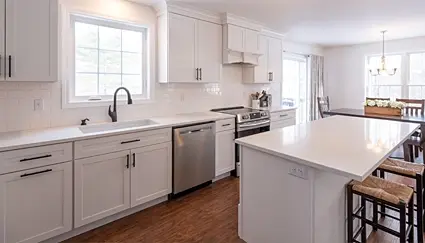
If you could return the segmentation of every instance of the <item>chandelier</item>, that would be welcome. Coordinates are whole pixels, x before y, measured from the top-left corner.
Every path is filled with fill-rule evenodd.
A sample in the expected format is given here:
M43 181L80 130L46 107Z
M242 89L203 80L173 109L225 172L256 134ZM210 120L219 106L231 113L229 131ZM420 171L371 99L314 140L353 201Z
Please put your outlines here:
M385 34L387 31L385 30L383 31L381 31L383 40L382 45L382 53L381 62L379 68L369 69L370 74L373 76L391 76L396 74L397 68L395 68L387 69L386 63L385 50Z

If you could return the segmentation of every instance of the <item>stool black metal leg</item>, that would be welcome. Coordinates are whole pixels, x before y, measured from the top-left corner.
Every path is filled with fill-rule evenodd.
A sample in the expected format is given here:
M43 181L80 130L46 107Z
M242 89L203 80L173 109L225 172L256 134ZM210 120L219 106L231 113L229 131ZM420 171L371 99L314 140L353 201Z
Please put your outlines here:
M361 208L362 206L361 215L361 219L362 217L361 224L362 229L363 227L361 234L361 241L362 243L366 243L367 239L366 230L366 220L365 222L366 216L366 199L363 197L361 197Z
M408 235L409 235L408 243L413 243L414 241L414 198L412 197L409 202L408 209L408 221L410 226L411 224L411 227ZM419 229L418 232L421 232ZM423 239L423 236L422 237Z
M416 177L416 195L417 215L417 225L418 241L419 243L423 243L423 233L424 229L423 220L423 194L423 177L421 174L417 174Z
M400 231L400 243L406 243L406 205L402 205L400 209L400 219L399 224L400 228L399 233Z
M376 201L373 202L373 207L372 211L373 215L373 221L374 225L377 225L378 221L378 205ZM375 170L372 174L372 175L377 177L377 170ZM373 226L373 231L377 231L378 230L377 226Z
M347 187L347 235L348 243L352 243L353 241L353 199L352 186L350 185L348 186Z
M382 204L381 203L380 210L381 212L385 214L383 214L380 216L383 218L385 218L386 207ZM385 179L385 172L381 170L379 174L380 174L380 178Z

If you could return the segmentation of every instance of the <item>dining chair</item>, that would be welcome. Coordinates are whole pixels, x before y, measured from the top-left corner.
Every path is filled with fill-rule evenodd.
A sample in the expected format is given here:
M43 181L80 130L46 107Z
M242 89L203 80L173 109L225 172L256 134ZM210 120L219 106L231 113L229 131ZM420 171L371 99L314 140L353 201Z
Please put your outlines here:
M423 151L424 163L425 161L425 151L424 149L425 145L424 141L422 137L422 133L419 128L411 137L410 139L406 140L405 145L408 148L404 150L410 154L404 157L408 158L412 163L414 160L414 158L419 156L419 151L421 150ZM425 99L396 99L396 101L402 102L406 104L406 105L403 111L404 115L420 116L424 116L425 112Z
M318 107L321 118L324 118L330 116L323 113L330 110L330 107L329 96L325 96L327 97L317 97Z

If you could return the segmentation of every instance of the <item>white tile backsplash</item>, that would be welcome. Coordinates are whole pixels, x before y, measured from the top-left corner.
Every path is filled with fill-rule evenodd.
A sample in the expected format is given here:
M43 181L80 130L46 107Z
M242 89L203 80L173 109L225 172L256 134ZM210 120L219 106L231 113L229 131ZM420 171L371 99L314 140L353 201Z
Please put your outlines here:
M276 83L269 85L242 84L242 69L239 65L223 66L223 79L221 83L211 84L156 84L155 91L155 99L152 103L144 104L123 105L118 107L118 120L125 120L137 119L188 112L205 111L213 108L242 105L250 106L249 93L266 89L277 97L280 85ZM66 109L62 109L61 90L61 83L30 83L26 82L20 83L0 82L0 132L26 130L61 126L78 125L81 119L88 117L91 123L110 121L107 111L107 107L97 107ZM34 99L43 99L44 109L40 111L34 111Z

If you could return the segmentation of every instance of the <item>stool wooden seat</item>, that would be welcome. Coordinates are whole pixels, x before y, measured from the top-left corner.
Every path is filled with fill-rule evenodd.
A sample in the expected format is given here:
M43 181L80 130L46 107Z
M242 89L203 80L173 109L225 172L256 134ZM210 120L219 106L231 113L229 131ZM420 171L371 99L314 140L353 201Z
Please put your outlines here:
M372 226L374 230L381 230L392 235L397 236L400 240L400 242L414 242L414 225L414 213L413 198L414 190L408 186L373 176L369 176L363 182L355 181L350 182L347 186L347 212L348 216L347 233L348 242L360 242L365 243L367 239L366 232L366 226L367 224ZM384 205L399 212L400 217L395 219L399 220L399 232L378 223L376 214L377 208L373 207L373 220L369 220L366 216L366 201L370 201L377 205L377 204ZM353 203L353 195L356 195L360 196L361 202L361 207L354 212ZM360 219L361 226L355 233L353 227L353 222L354 218ZM356 240L361 234L361 241ZM406 218L406 211L407 213L408 220Z
M425 220L424 207L425 198L424 179L425 166L422 164L417 164L409 162L396 159L388 158L378 167L377 171L373 172L373 175L377 176L377 172L379 172L381 178L385 179L385 173L389 173L413 179L415 180L416 194L417 194L416 199L415 209L417 212L416 223L418 238L418 243L422 243L424 242L422 233L425 229L424 224ZM388 216L385 211L386 211L385 205L381 205L380 213L382 217ZM376 203L372 206L377 209ZM374 211L374 214L377 218L377 212Z

